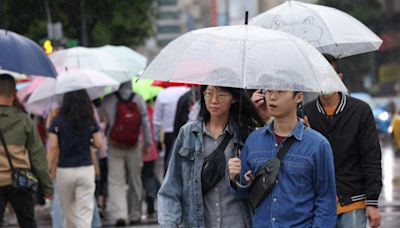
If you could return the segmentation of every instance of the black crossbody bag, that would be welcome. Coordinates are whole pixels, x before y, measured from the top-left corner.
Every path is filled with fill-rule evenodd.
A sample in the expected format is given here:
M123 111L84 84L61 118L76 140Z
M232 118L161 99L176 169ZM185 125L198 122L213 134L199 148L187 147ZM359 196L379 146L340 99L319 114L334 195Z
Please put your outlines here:
M294 137L288 137L285 143L278 152L277 157L268 161L256 174L251 186L250 185L250 190L249 199L253 207L253 208L257 208L259 205L266 197L272 190L276 181L281 165L282 160L287 153L291 146L295 142Z
M225 176L226 162L226 158L224 152L228 144L232 137L228 132L223 140L213 152L205 158L203 163L201 176L202 186L202 190L203 196L210 191L212 187L213 187Z
M2 129L0 129L0 139L5 150L7 158L11 168L12 186L15 188L32 193L37 191L38 185L38 180L36 177L29 168L14 168L12 161L11 156L7 147L6 144Z

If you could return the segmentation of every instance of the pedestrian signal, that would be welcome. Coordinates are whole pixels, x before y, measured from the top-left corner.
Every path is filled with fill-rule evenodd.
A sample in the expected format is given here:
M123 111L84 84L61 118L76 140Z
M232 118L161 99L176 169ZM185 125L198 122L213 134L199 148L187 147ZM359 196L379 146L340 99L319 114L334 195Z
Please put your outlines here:
M53 51L54 50L51 40L45 40L43 44L43 47L46 54L51 54Z

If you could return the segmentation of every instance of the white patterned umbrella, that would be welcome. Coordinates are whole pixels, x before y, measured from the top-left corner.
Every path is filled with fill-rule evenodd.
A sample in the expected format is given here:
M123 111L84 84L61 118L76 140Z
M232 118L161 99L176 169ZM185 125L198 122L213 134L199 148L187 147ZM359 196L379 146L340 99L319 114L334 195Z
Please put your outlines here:
M355 18L344 12L334 8L325 6L294 1L288 1L284 3L256 16L250 20L249 24L259 26L264 28L277 30L286 32L304 39L318 49L322 53L327 53L339 58L363 53L378 50L383 41L367 27Z
M179 37L166 46L155 58L143 73L140 78L177 82L252 89L265 89L284 90L326 93L337 91L347 92L346 88L332 67L318 51L305 41L286 33L248 25L215 27L196 30L185 34Z

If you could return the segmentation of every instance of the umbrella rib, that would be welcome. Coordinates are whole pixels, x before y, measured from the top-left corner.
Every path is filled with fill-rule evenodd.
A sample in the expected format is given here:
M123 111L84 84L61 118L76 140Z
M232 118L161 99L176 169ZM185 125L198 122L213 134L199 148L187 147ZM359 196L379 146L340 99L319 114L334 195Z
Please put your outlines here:
M246 25L244 26L245 30L245 37L243 43L243 50L242 67L242 74L243 84L242 88L245 89L246 89L246 85L247 85L246 81L245 72L246 59L247 51L246 53L247 48L246 50L247 38L247 32L248 26Z
M304 54L303 52L298 45L293 45L303 56L309 66L312 70L313 71L313 75L317 82L320 90L322 93L322 87L320 82L317 76L316 77L316 73L315 73L313 65L311 64L310 63L308 59Z

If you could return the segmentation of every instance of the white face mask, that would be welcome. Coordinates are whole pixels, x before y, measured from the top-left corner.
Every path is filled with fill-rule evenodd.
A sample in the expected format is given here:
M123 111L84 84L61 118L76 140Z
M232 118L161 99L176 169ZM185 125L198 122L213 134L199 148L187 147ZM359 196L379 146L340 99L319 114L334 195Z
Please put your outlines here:
M328 93L322 93L321 95L326 98L327 98L331 97L334 93L335 92L332 92Z
M127 83L124 83L120 86L119 91L118 91L122 98L124 99L128 99L130 95L132 92L132 84L129 82L125 82Z

